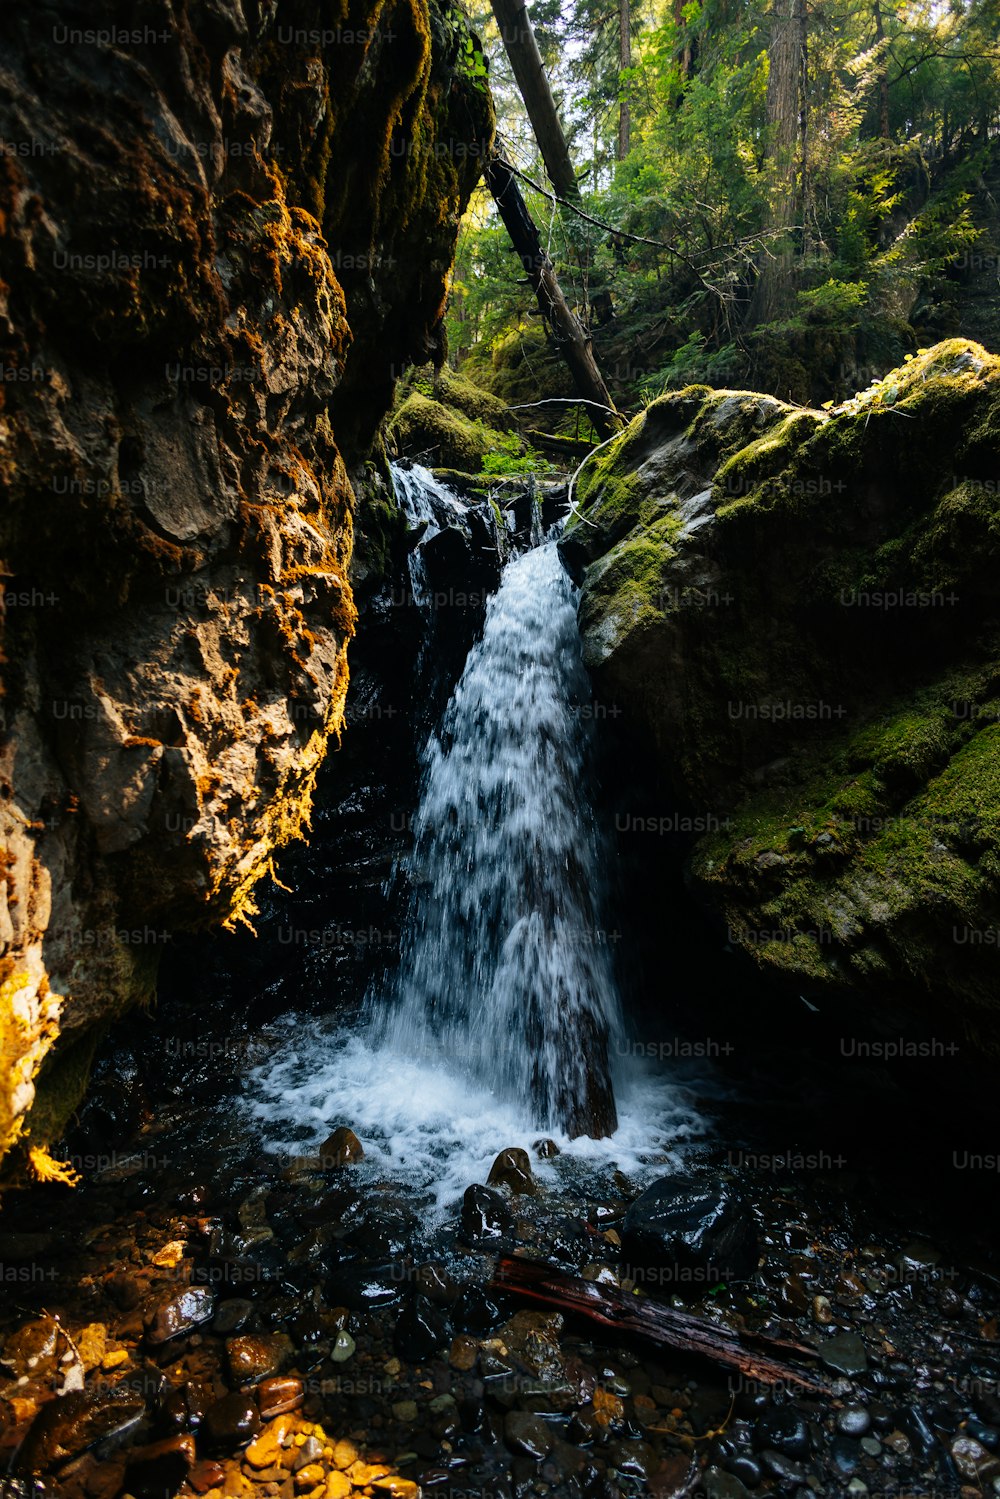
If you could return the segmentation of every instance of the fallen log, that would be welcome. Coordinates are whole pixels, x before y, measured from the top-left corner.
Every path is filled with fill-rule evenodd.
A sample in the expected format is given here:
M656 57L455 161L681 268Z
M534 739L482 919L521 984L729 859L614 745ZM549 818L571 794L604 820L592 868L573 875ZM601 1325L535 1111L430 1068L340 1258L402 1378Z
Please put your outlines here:
M703 1357L761 1383L791 1385L816 1394L830 1393L829 1383L815 1371L805 1371L776 1355L816 1358L813 1348L761 1334L740 1333L711 1324L693 1314L671 1308L650 1298L638 1297L616 1288L575 1278L545 1263L507 1256L498 1261L491 1288L550 1306L566 1314L578 1314L618 1332L637 1335L661 1347ZM765 1351L755 1352L748 1344L756 1345Z

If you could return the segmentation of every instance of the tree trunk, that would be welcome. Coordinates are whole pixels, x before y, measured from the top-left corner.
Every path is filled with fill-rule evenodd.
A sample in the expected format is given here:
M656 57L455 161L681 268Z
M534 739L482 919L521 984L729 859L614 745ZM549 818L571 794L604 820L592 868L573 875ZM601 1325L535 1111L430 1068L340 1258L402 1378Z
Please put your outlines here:
M624 160L629 153L631 141L631 120L629 94L630 81L622 77L620 81L621 96L619 115L617 160ZM630 0L619 0L619 56L620 72L624 73L631 68L631 28Z
M884 46L885 34L880 0L873 0L873 11L876 39L880 49L878 84L879 114L879 137L885 140L890 139L889 110L888 58Z
M771 155L775 167L774 190L768 226L773 238L773 248L763 258L753 297L750 316L751 323L765 323L779 316L790 301L793 257L791 243L782 232L792 230L797 206L797 148L805 149L805 104L803 95L806 31L804 0L775 0L770 19L769 67L766 106Z
M513 73L524 102L548 177L557 196L572 200L579 199L580 193L565 137L524 0L492 0L492 7Z
M594 357L589 340L561 290L552 264L542 245L538 231L530 216L510 166L500 158L492 158L486 169L485 178L510 239L524 267L540 308L560 352L571 372L579 395L588 403L588 414L603 439L614 435L621 423Z

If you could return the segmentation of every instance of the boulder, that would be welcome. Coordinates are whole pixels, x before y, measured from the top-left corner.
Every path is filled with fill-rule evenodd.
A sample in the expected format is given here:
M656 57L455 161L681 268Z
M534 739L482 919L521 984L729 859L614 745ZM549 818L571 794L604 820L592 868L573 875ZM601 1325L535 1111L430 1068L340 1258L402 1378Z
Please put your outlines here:
M694 1300L722 1284L745 1280L755 1269L759 1258L756 1226L750 1207L738 1190L726 1181L692 1182L665 1176L652 1184L629 1208L622 1227L622 1274L651 1294L667 1297L676 1293Z

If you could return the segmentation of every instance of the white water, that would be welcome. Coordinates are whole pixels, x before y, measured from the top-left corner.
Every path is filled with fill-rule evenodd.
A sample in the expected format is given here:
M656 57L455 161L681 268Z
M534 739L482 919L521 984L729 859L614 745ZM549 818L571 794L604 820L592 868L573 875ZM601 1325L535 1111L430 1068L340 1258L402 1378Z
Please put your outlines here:
M274 1056L251 1079L251 1108L265 1123L271 1147L300 1154L341 1122L356 1129L374 1171L431 1191L443 1207L484 1176L499 1149L552 1136L563 1152L554 1163L539 1163L541 1176L594 1169L603 1180L613 1162L631 1175L669 1159L672 1147L702 1130L687 1092L641 1070L628 1045L614 973L614 941L604 918L607 849L595 819L590 774L592 719L576 621L576 594L551 540L511 561L440 725L424 749L421 799L414 820L414 846L402 869L410 888L399 967L368 993L366 1027L354 1034L290 1016L275 1039ZM428 533L461 520L453 497L416 468L395 479L410 522L427 521ZM613 1080L618 1124L611 1139L591 1140L580 1132L607 1101ZM423 584L418 546L409 564L416 599Z

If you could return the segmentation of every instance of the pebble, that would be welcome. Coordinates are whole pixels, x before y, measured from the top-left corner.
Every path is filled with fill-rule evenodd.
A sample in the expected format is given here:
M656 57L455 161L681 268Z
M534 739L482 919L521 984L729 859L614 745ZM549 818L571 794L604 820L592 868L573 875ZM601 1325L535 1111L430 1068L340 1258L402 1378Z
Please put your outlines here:
M882 1452L882 1444L878 1439L872 1436L866 1436L861 1439L860 1445L862 1450L866 1455L874 1458L880 1456Z
M538 1416L529 1412L509 1411L505 1417L504 1428L504 1436L508 1445L538 1461L548 1455L552 1448L552 1438L544 1421Z
M348 1361L354 1354L356 1350L356 1341L345 1329L341 1328L336 1336L329 1355L332 1362L339 1363Z
M867 1355L861 1337L854 1333L841 1331L822 1343L818 1351L820 1359L827 1368L847 1376L855 1376L865 1371L868 1366Z
M237 1384L253 1384L278 1373L294 1356L294 1349L290 1339L285 1333L241 1335L227 1340L226 1347L231 1376Z
M978 1482L980 1465L989 1460L989 1453L974 1437L960 1436L951 1443L951 1456L961 1476L971 1482Z
M223 1335L234 1333L242 1329L253 1313L254 1309L252 1301L242 1298L233 1298L222 1303L216 1311L211 1324L213 1332Z
M538 1159L548 1159L560 1155L560 1150L555 1141L550 1138L543 1138L533 1142L532 1149Z
M861 1406L848 1406L838 1412L835 1423L837 1431L847 1436L856 1437L863 1437L868 1431L871 1424L871 1419L867 1410Z
M499 1238L510 1231L512 1224L510 1211L498 1193L485 1186L474 1184L468 1188L464 1195L461 1213L461 1230L463 1237L474 1242L484 1239Z
M516 1195L534 1195L537 1191L537 1185L532 1175L530 1159L526 1151L519 1148L507 1148L499 1153L494 1161L487 1178L488 1186L505 1186Z
M304 1391L302 1381L291 1376L279 1376L263 1379L257 1391L257 1399L261 1417L266 1421L300 1406L304 1400Z
M418 1418L418 1408L416 1402L412 1400L403 1400L392 1405L392 1413L396 1420L406 1424L415 1424Z
M319 1149L320 1160L322 1169L338 1169L364 1160L364 1150L356 1134L348 1127L338 1127L327 1139Z
M257 1407L251 1398L241 1393L231 1393L210 1406L205 1415L205 1429L211 1441L219 1448L234 1446L241 1447L257 1435L261 1428L261 1419Z
M246 1460L253 1468L260 1469L268 1468L279 1463L290 1440L293 1427L293 1418L289 1415L283 1415L268 1424L252 1444L246 1449L245 1456Z
M716 1467L707 1467L703 1475L703 1486L705 1499L749 1499L749 1491L739 1478Z
M822 1295L815 1295L812 1302L812 1315L815 1322L823 1327L832 1324L834 1315L831 1304L828 1298Z
M792 1457L803 1457L808 1455L810 1444L808 1427L805 1421L797 1411L790 1407L778 1407L767 1411L758 1419L753 1432L753 1444L756 1450L772 1449Z
M195 1439L191 1434L181 1434L153 1444L133 1450L129 1454L125 1471L125 1488L137 1499L157 1499L166 1494L174 1494L184 1481L196 1458Z
M146 1339L150 1345L156 1346L191 1331L212 1318L215 1305L215 1293L210 1287L189 1287L158 1303L147 1315L146 1324L147 1328Z
M344 1472L334 1471L329 1474L327 1478L325 1499L348 1499L352 1492L352 1485L350 1480Z
M465 1334L459 1334L452 1342L449 1354L449 1362L452 1368L460 1372L469 1372L474 1368L478 1355L478 1345L474 1339Z

